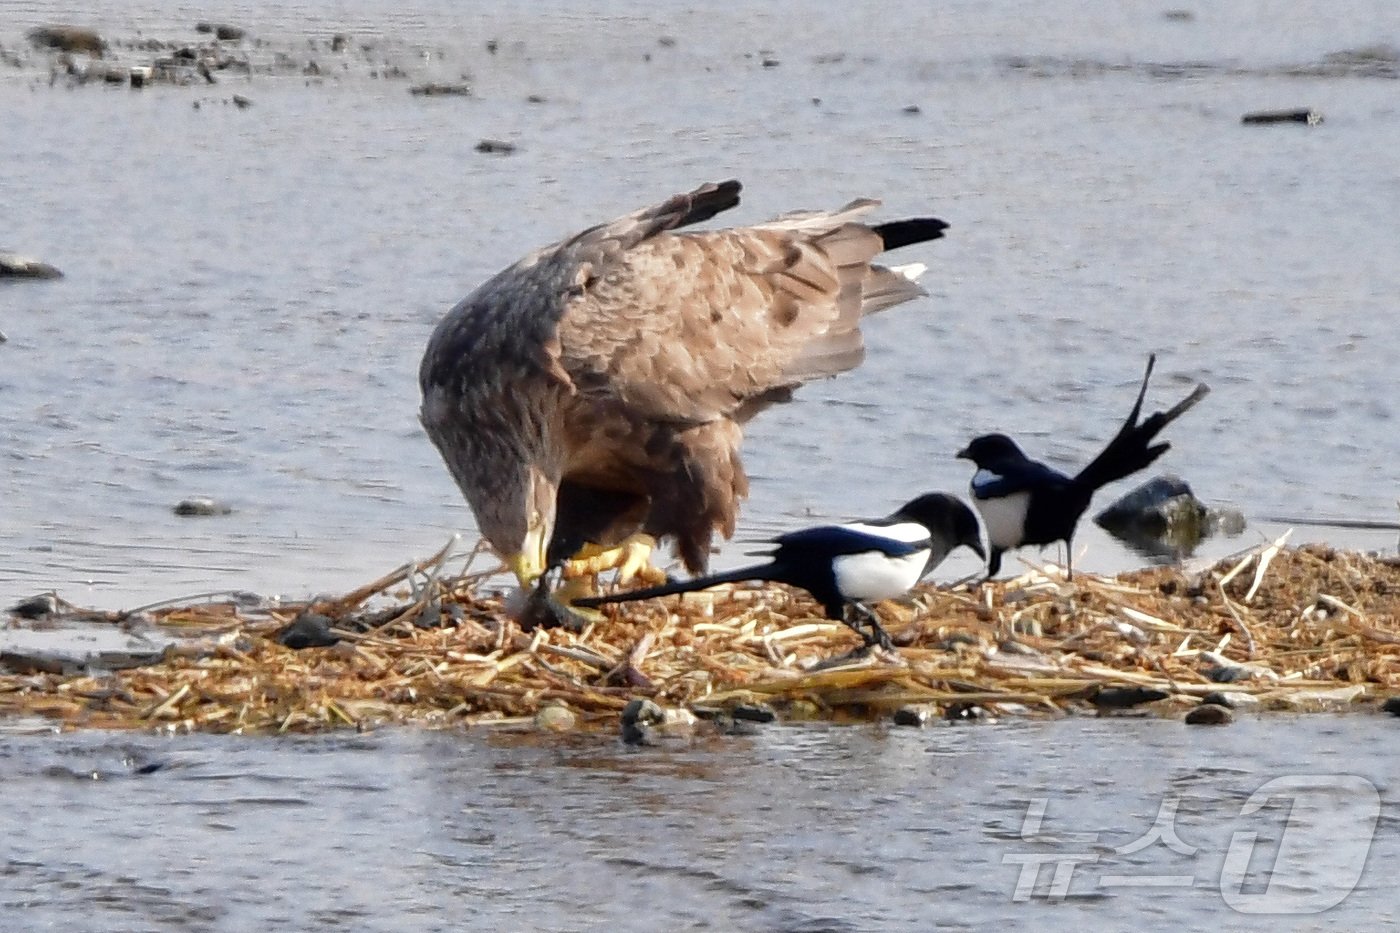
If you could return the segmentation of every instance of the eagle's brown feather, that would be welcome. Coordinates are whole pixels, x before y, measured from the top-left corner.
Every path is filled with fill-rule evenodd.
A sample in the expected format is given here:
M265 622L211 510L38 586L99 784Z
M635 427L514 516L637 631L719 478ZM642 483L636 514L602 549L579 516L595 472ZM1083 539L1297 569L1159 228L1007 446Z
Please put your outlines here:
M924 293L909 278L871 263L886 245L877 229L859 221L879 202L859 200L836 212L797 212L754 227L698 232L676 232L738 203L738 182L707 185L536 251L487 282L450 312L431 338L420 372L424 422L492 544L508 554L519 548L529 496L518 489L532 469L558 489L552 557L561 557L586 539L608 544L638 529L672 540L690 570L705 569L714 531L730 536L748 485L739 456L742 424L767 405L787 399L798 384L855 367L865 352L858 327L861 316ZM922 240L939 237L943 224L930 219Z

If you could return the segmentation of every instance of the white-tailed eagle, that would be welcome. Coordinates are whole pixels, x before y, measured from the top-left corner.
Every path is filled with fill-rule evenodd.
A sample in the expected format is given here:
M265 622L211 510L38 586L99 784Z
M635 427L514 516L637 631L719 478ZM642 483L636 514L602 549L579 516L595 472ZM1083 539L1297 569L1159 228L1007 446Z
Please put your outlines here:
M420 370L421 420L475 515L479 530L527 587L589 543L612 546L637 533L670 540L691 572L705 571L715 531L730 537L748 484L739 456L744 423L768 405L786 400L800 384L852 369L864 358L860 318L926 293L912 280L923 267L892 269L872 263L885 250L941 237L946 224L930 217L870 225L862 220L879 202L859 199L834 212L794 212L751 227L700 231L682 230L737 205L741 185L728 181L703 186L535 251L478 287L443 318L429 340Z

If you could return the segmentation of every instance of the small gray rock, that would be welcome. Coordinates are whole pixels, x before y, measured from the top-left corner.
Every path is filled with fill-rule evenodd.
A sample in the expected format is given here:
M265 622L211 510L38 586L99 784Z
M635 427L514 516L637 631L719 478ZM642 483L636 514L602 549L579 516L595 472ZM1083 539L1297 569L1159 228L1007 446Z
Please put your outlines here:
M517 146L513 143L502 140L488 138L480 140L474 148L478 152L488 154L507 155L512 154L517 151Z
M53 279L62 278L63 274L60 270L53 266L35 259L11 252L5 251L0 251L0 278L20 278Z
M209 497L197 497L183 500L173 507L174 515L186 517L218 516L232 514L232 508Z
M1184 718L1185 723L1191 725L1223 725L1230 724L1234 719L1234 715L1228 707L1216 704L1207 704L1203 703L1189 711Z

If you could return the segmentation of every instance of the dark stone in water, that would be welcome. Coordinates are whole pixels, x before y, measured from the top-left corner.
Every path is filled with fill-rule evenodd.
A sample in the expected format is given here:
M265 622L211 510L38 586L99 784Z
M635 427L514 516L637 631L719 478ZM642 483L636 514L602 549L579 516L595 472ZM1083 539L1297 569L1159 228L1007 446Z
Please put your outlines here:
M252 105L252 101L249 99L241 95L236 94L232 96L232 103L239 109L246 109Z
M57 600L53 594L41 594L23 600L11 607L10 612L21 618L30 619L41 619L55 614L57 610Z
M1244 531L1243 515L1229 509L1211 510L1198 500L1185 480L1172 475L1161 475L1135 488L1095 516L1096 523L1140 553L1154 559L1178 560L1191 554L1203 539L1217 533L1234 535Z
M1218 691L1214 691L1203 696L1199 702L1203 705L1216 705L1234 709L1235 704L1225 693Z
M11 252L0 250L0 277L48 279L63 278L63 273L55 267L35 259Z
M517 150L517 146L513 143L506 141L488 138L480 140L476 145L475 150L480 153L504 155L512 154Z
M1311 108L1297 108L1280 110L1252 112L1244 114L1241 119L1241 124L1252 125L1266 125L1284 123L1299 123L1311 126L1319 124L1324 121L1321 113Z
M938 711L936 707L930 704L912 704L900 708L895 711L892 722L897 726L922 727L938 718Z
M1203 703L1189 711L1184 718L1184 723L1192 725L1224 725L1233 722L1234 717L1229 708L1220 705Z
M210 33L214 34L217 40L226 41L235 41L243 39L246 35L246 29L228 24L217 24L205 22L198 22L195 28L197 32L206 34Z
M452 84L438 83L426 83L421 85L416 85L409 88L410 95L419 96L471 96L472 92L469 84L463 83Z
M1400 696L1393 696L1386 699L1380 707L1382 711L1396 716L1400 716Z
M777 719L777 715L773 708L765 704L754 703L736 705L730 713L735 720L760 723L771 723Z
M291 623L276 634L275 639L278 643L295 650L317 647L327 647L337 644L341 639L330 630L331 618L320 614L303 612Z
M637 698L630 701L624 709L621 718L621 738L624 743L633 745L650 744L653 739L652 732L653 727L663 724L666 718L664 710L651 699Z
M184 500L173 507L174 515L186 517L218 516L232 514L232 508L211 498L205 497L198 497Z
M1170 693L1152 688L1133 686L1122 686L1120 687L1100 687L1088 700L1095 706L1101 709L1127 709L1143 704L1168 698Z

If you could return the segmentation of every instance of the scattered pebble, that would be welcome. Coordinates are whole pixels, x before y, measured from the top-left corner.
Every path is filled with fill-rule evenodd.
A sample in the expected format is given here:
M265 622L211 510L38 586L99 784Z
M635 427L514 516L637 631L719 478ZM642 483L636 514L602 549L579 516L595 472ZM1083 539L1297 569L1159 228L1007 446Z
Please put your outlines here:
M1234 721L1234 715L1228 707L1220 705L1203 703L1189 711L1184 718L1185 723L1191 725L1225 725Z
M200 22L195 25L196 32L204 34L214 34L216 39L222 41L237 41L243 39L246 35L246 29L228 24L216 24L205 22Z
M915 104L911 104L902 108L902 113L910 115L917 115L921 114L921 107Z
M172 508L175 515L184 517L207 516L218 516L232 514L232 508L209 497L197 497L180 501Z
M232 102L238 109L246 109L252 105L252 101L248 98L241 95L236 94L232 96Z

